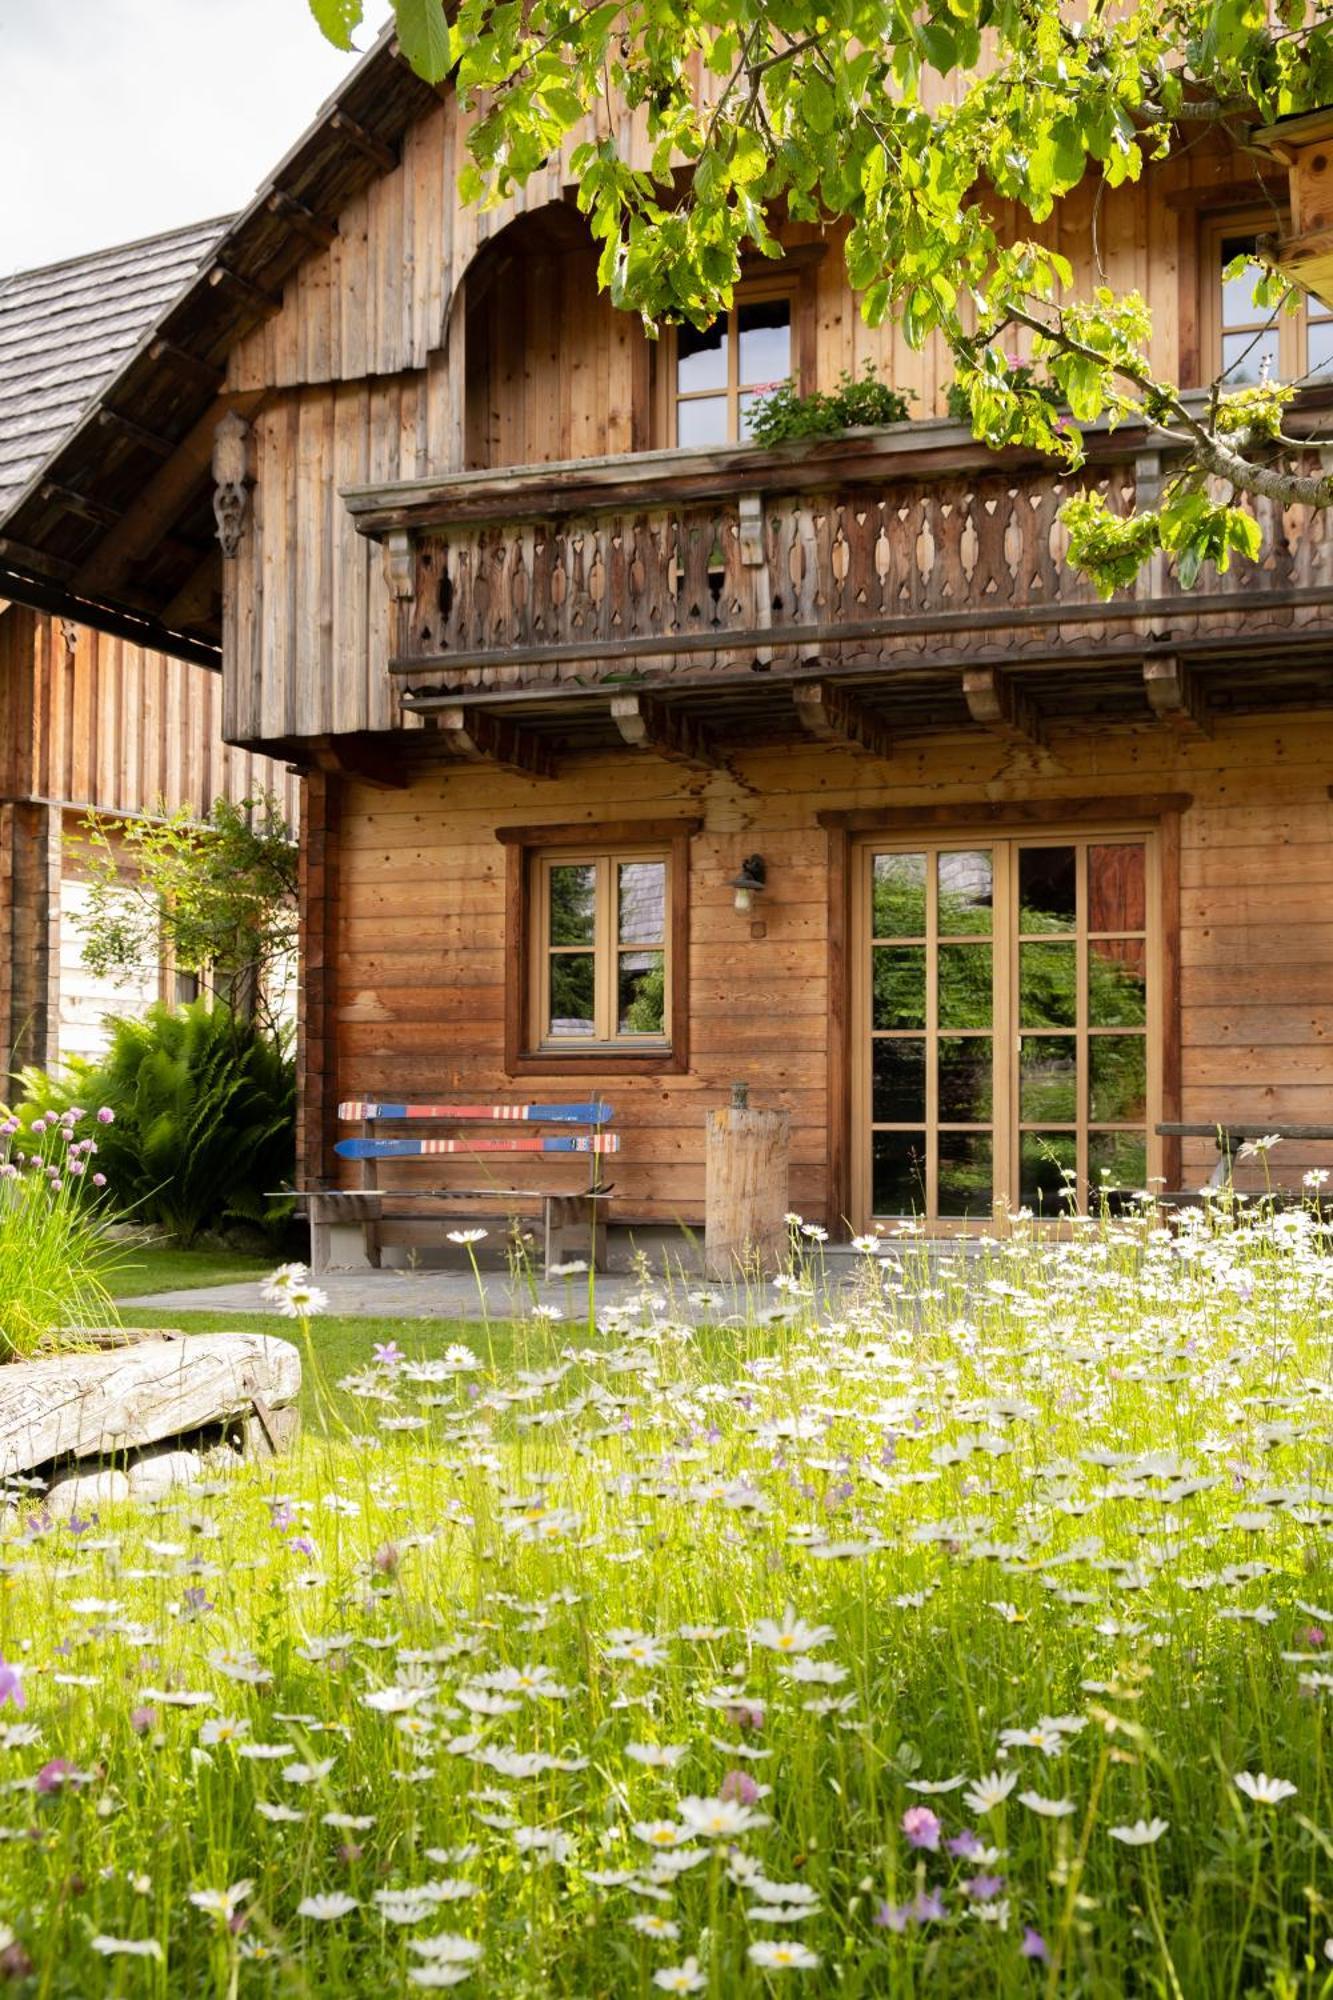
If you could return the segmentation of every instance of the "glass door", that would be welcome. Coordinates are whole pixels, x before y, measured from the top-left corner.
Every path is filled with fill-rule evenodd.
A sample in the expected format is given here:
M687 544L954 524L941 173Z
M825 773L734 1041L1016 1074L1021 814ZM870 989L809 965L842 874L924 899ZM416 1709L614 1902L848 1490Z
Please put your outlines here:
M989 1227L997 1209L1025 1207L1058 1216L1106 1196L1114 1200L1146 1185L1159 1055L1151 1024L1151 834L1063 835L865 845L857 857L853 1012L854 1212L861 1222L913 1217L943 1225Z

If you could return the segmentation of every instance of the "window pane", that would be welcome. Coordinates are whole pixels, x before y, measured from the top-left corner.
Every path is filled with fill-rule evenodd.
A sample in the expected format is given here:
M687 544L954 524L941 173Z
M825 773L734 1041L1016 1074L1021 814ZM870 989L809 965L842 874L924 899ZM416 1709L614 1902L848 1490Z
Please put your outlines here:
M665 979L664 956L661 952L630 951L620 953L618 988L618 1029L623 1034L663 1034L665 1026Z
M1019 860L1020 928L1023 934L1073 931L1076 923L1076 850L1071 847L1034 847L1021 849Z
M1259 383L1261 379L1280 380L1277 328L1271 327L1259 333L1240 333L1224 335L1222 346L1223 373L1229 387L1248 386Z
M1089 1025L1096 1027L1144 1025L1146 1018L1146 946L1143 940L1100 939L1089 943L1088 976Z
M618 912L619 942L624 943L659 943L665 938L665 898L666 864L659 861L620 863L618 870Z
M697 446L728 442L728 427L727 400L725 396L702 398L681 402L677 406L677 440L680 447Z
M874 1214L881 1216L909 1216L923 1213L926 1205L925 1172L925 1142L923 1133L877 1133L872 1135L872 1203Z
M877 938L902 937L924 937L926 926L925 907L926 859L925 854L879 854L874 857L873 884L873 936Z
M939 947L937 953L938 996L938 1024L939 1028L988 1027L992 1024L992 947L988 944L947 944Z
M938 1117L944 1123L988 1124L993 1114L993 1058L991 1037L941 1037L938 1041Z
M739 398L739 432L741 439L749 439L753 433L753 418L756 410L770 392L766 390L743 392Z
M1251 262L1237 275L1221 282L1221 323L1224 328L1242 326L1266 319L1269 310L1258 305L1254 298L1254 286L1264 274L1263 267L1256 262ZM1224 238L1220 244L1219 263L1223 271L1237 256L1253 257L1256 240L1252 234Z
M962 851L940 854L938 861L938 931L940 936L979 934L989 935L992 927L993 883L992 858L990 851Z
M923 1122L925 1117L925 1041L916 1039L880 1040L872 1044L872 1119L878 1123L907 1124Z
M937 1204L939 1216L989 1218L992 1207L992 1141L989 1134L941 1132L938 1141Z
M1073 1191L1076 1162L1076 1142L1073 1135L1025 1133L1022 1137L1020 1151L1020 1201L1023 1206L1058 1215L1072 1213L1074 1203L1066 1194L1066 1189Z
M1307 334L1306 366L1310 375L1321 377L1333 373L1333 318L1310 322Z
M594 938L596 890L596 870L594 865L557 865L549 870L549 890L550 942L554 945L592 943Z
M1089 932L1140 931L1146 928L1145 850L1142 844L1121 844L1091 845L1088 850L1088 927Z
M1025 1122L1077 1123L1077 1044L1074 1036L1023 1036L1020 1055L1020 1118Z
M1089 1080L1089 1120L1126 1123L1146 1118L1146 1041L1141 1035L1091 1036L1088 1043Z
M1077 1017L1077 1005L1075 943L1071 942L1041 942L1020 944L1020 1024L1025 1027L1075 1026Z
M788 299L774 299L739 304L737 314L739 333L739 382L746 387L775 387L788 378L791 372L791 307Z
M878 947L872 953L872 1026L876 1029L908 1029L925 1027L926 958L924 946Z
M552 1037L591 1037L595 1031L594 996L594 958L592 953L566 953L552 956L549 961L550 1033Z
M1088 1148L1089 1180L1089 1206L1096 1207L1099 1190L1141 1190L1146 1188L1147 1174L1145 1133L1126 1132L1089 1133Z
M676 333L677 373L677 394L685 394L713 389L725 389L727 385L728 351L727 320L724 316L702 331L688 324L679 324Z

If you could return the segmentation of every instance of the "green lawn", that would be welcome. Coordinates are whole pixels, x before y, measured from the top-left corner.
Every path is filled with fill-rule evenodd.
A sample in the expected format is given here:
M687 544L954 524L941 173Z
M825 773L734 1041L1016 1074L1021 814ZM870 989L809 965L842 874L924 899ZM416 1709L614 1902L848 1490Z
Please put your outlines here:
M252 1256L214 1246L187 1248L153 1242L140 1245L117 1247L109 1285L113 1298L121 1299L181 1289L211 1286L266 1278L279 1260L275 1256Z

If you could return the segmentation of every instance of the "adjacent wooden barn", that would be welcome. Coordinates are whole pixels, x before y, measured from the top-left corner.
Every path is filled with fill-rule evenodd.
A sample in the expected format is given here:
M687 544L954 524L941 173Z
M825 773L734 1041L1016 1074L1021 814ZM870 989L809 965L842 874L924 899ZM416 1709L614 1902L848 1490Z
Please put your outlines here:
M0 591L117 628L132 616L162 651L220 659L225 738L303 772L302 1162L308 1186L335 1184L341 1098L600 1099L615 1104L614 1224L696 1226L703 1212L706 1115L739 1083L791 1117L794 1205L839 1236L918 1215L933 1229L985 1229L1019 1205L1052 1209L1068 1176L1082 1201L1198 1186L1215 1163L1211 1142L1161 1131L1172 1125L1304 1126L1333 1121L1333 666L1333 525L1327 515L1263 508L1263 557L1185 589L1163 561L1106 604L1064 565L1063 499L1089 485L1123 509L1170 476L1170 441L1147 431L1091 432L1087 465L1074 476L1021 451L991 455L948 415L948 357L862 324L833 231L785 230L786 257L747 276L724 323L651 341L596 290L593 257L559 166L521 200L481 213L454 198L464 134L455 99L422 86L384 41L330 103L0 523ZM1220 367L1251 380L1264 362L1310 383L1293 412L1317 460L1333 394L1333 316L1316 303L1271 335L1228 268L1286 202L1286 176L1208 136L1121 190L1081 189L1047 227L1084 276L1143 291L1154 311L1154 363L1200 393ZM866 363L915 398L907 424L763 450L746 436L754 399L783 378L826 389ZM1271 1172L1291 1184L1330 1152L1306 1137L1271 1156Z
M132 1012L154 998L175 998L179 985L169 961L147 965L124 983L97 977L84 965L78 917L88 893L79 853L80 827L90 811L112 818L191 809L201 817L221 794L236 800L274 789L294 816L297 788L282 766L222 740L220 675L207 653L141 642L142 627L133 607L98 630L72 595L50 604L35 579L13 591L0 579L0 993L0 1076L24 1062L46 1066L102 1047L104 1014ZM110 513L44 476L43 466L66 438L88 418L94 438L108 431L100 413L88 415L94 398L195 269L223 227L217 221L0 279L0 514L33 485L95 526L108 526Z

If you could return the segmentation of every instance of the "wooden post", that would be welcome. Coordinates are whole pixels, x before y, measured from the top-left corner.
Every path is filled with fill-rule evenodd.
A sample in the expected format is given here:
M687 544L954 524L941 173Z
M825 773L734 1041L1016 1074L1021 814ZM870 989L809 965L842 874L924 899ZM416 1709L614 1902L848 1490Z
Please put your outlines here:
M301 798L299 888L301 954L298 1029L298 1108L297 1163L299 1184L311 1189L330 1185L334 1168L333 1145L336 1134L337 1081L336 1042L336 938L340 820L340 780L319 770L304 779Z
M60 962L59 943L61 867L61 816L59 806L28 800L0 807L0 881L7 960L0 1018L0 1062L5 1076L26 1063L45 1068L57 1059Z
M706 1266L710 1278L735 1279L769 1274L782 1265L787 1245L790 1115L787 1111L751 1109L745 1085L733 1085L732 1104L709 1113L706 1142Z

